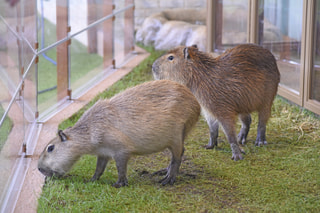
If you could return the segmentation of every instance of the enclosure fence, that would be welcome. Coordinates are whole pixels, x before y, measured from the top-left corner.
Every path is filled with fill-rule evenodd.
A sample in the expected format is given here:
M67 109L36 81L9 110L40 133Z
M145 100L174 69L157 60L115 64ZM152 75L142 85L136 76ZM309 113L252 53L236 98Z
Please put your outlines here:
M96 84L106 78L129 60L134 54L134 0L126 0L21 0L19 1L1 1L0 6L0 169L0 212L11 212L14 208L35 148L42 124L65 106L71 103Z

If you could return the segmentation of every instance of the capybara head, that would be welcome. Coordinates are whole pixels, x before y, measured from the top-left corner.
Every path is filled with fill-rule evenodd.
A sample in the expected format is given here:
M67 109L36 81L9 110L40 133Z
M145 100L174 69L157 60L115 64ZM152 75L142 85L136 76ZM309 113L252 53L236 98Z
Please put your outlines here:
M197 61L200 63L196 65L201 66L200 61L204 60L197 60L198 57L201 57L202 53L198 49L196 45L188 47L182 46L171 50L167 53L159 58L154 62L152 67L153 75L156 80L167 79L173 80L183 84L192 76L192 72L188 72L188 70L194 68L194 64L193 61Z
M40 156L38 163L38 167L39 171L45 175L50 177L54 175L59 177L65 175L79 158L81 156L78 154L80 150L77 151L77 147L70 137L65 133L59 129L58 134L55 138L50 141Z

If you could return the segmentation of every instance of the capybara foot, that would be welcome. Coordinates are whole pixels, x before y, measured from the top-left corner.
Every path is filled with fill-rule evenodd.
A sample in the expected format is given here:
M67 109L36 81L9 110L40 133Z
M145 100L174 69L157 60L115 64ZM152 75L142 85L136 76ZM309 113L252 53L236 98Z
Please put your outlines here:
M173 185L176 179L177 178L167 175L165 178L159 181L163 186L168 184Z
M231 159L235 161L242 160L243 160L243 158L241 154L233 154Z
M93 182L99 179L100 178L98 178L95 176L93 176L90 180L90 182Z
M209 143L209 144L203 146L207 149L212 149L216 146L214 145Z
M126 180L118 180L114 185L113 183L113 187L118 188L125 186L128 186L128 181Z
M238 143L243 144L241 145L245 145L246 139L246 135L241 133L241 131L238 135Z
M241 153L245 153L244 152L237 143L233 143L232 145L231 143L232 157L231 159L235 161L242 160L243 158Z
M258 139L255 143L255 145L261 147L259 146L267 145L267 141L258 141Z

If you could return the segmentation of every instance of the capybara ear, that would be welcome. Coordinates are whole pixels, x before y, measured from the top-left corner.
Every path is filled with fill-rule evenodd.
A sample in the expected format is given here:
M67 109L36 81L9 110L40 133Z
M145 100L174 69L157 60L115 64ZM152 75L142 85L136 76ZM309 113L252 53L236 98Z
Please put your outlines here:
M185 60L186 59L190 59L189 51L188 47L185 47L183 50Z
M192 47L196 48L198 50L197 44L193 44Z
M59 129L58 134L62 142L64 142L68 140L68 138L66 134L62 132L64 131L60 130Z

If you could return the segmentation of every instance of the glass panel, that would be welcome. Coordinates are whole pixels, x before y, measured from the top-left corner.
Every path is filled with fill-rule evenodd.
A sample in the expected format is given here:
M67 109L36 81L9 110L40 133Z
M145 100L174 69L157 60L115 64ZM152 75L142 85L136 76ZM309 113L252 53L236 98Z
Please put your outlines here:
M72 92L72 98L75 98L80 95L91 85L96 81L100 80L106 68L111 67L113 58L112 32L113 22L111 17L110 19L106 20L100 24L90 28L86 31L73 38L70 47L70 80ZM101 1L97 0L89 0L82 3L83 4L78 4L78 2L70 2L70 16L71 34L75 33L85 28L89 25L111 14L113 9L113 0L107 0Z
M25 79L24 84L23 101L24 99L24 118L25 116L27 122L33 122L35 119L36 114L37 110L37 85L36 70L36 66L33 64L30 68L30 69Z
M37 109L37 85L36 66L34 63L30 64L34 56L35 44L37 41L37 25L36 4L36 0L28 1L28 4L25 4L22 11L23 15L22 14L21 20L23 27L22 34L21 34L23 38L21 42L22 65L21 69L24 73L28 71L28 73L25 79L23 87L23 96L24 104L23 102L24 110L24 115L26 123L34 121Z
M38 110L40 115L45 115L49 111L51 111L51 108L56 106L57 100L57 70L56 53L57 51L55 47L39 55L38 70L38 83L38 98L37 100L39 105ZM44 1L42 0L38 2L38 32L39 50L43 49L57 41L56 30L56 0Z
M320 2L318 1L316 1L317 6L316 7L316 14L315 36L315 40L314 38L315 43L314 48L315 46L314 53L314 66L312 80L311 99L316 99L314 100L320 101Z
M1 79L6 86L8 92L11 94L15 91L19 83L21 74L19 70L19 59L20 61L19 55L20 53L18 47L18 37L19 35L17 31L17 25L18 21L16 17L17 9L12 8L7 5L9 4L4 3L0 7L0 12L1 11L0 15L2 15L6 23L0 21L0 53Z
M38 32L39 48L40 50L55 42L56 42L56 0L48 0L50 1L45 0L42 0L38 1L38 6L37 6L39 18L38 26L39 28Z
M134 48L134 8L133 8L126 10L124 13L124 42L125 40L124 47L125 55L129 54ZM125 0L125 6L128 6L134 3L134 1L132 0Z
M19 106L20 103L15 102L10 109L7 117L4 124L0 128L0 188L0 206L4 201L4 197L6 194L8 189L8 185L10 182L12 177L11 176L16 168L15 169L15 164L24 140L24 131L23 116L23 112Z
M215 51L220 51L237 45L241 43L247 43L247 26L248 4L248 0L221 0L216 2L215 9L216 18L215 35Z
M260 12L259 16L261 19L259 29L259 44L269 49L274 54L278 61L278 65L281 75L281 80L280 84L297 94L299 94L300 88L300 74L301 52L301 45L303 5L303 0L285 0L281 1L273 0L263 0L264 4L260 4Z
M80 1L69 1L69 12L70 18L71 34L75 33L87 27L87 26L112 13L112 8L113 0L82 0ZM98 29L97 25L96 27L89 28L87 32L77 36L77 40L81 42L83 45L88 46L88 52L97 52L97 36ZM111 9L109 12L105 13L104 8L105 5L109 5Z
M9 67L12 67L12 73L18 73L17 69L14 66L14 64L10 64L8 63L9 59L8 52L8 38L7 29L6 25L2 22L0 22L0 108L1 106L0 115L0 119L2 118L5 111L11 99L11 94L15 89L17 84L18 84L16 80L16 82L12 82L8 71Z
M99 50L99 53L97 52L90 53L88 46L81 42L82 36L88 32L84 32L75 37L72 40L70 47L71 71L70 76L71 74L71 87L72 91L76 93L80 93L88 88L89 84L92 85L91 81L95 79L103 70L103 57L101 47L103 47L102 40L99 36L97 42L97 50Z
M38 108L40 115L48 110L48 111L52 111L51 107L55 106L58 101L57 98L57 79L56 56L56 52L57 52L56 48L52 48L43 54L39 56L38 69ZM51 37L50 36L46 34L47 38Z
M124 19L124 12L123 12L116 15L114 23L114 58L116 62L116 67L122 66L121 65L125 59L125 53L124 34L124 24L125 26ZM125 7L125 0L120 0L115 2L115 11L119 10Z
M36 8L36 0L31 0L27 2L29 3L25 3L22 12L22 17L23 29L22 34L23 32L23 36L32 47L34 50L35 46L34 45L37 39L36 38L37 33L36 28L36 23L37 25L36 18L37 13ZM25 49L26 48L30 49L30 47L26 45ZM32 54L30 54L31 56L32 58ZM31 60L30 58L29 62Z

